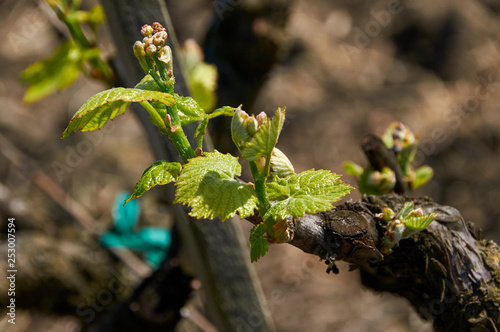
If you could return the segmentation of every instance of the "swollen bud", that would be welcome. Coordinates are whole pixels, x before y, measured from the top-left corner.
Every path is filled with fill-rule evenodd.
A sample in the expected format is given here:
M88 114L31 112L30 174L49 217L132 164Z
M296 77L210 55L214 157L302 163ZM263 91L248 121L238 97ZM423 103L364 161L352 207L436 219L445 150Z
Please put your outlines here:
M280 178L284 178L291 175L295 173L294 168L291 162L283 152L277 148L273 148L271 155L270 164L270 174L271 180L275 176Z
M142 26L141 30L141 34L146 37L151 36L153 33L153 27L150 27L152 26L145 24L147 25Z
M254 116L250 116L238 106L233 116L231 126L231 130L233 141L238 148L239 149L254 136L257 131L259 127L259 122Z
M167 31L166 30L159 22L154 22L152 25L153 32L156 33L163 31Z
M163 46L166 40L168 35L166 31L159 31L152 36L153 38L153 44L157 46Z
M146 54L150 56L156 53L157 49L157 47L156 46L151 44L152 45L149 45L146 49Z
M135 56L140 60L144 58L146 53L145 54L144 45L141 41L136 41L133 46L133 51Z

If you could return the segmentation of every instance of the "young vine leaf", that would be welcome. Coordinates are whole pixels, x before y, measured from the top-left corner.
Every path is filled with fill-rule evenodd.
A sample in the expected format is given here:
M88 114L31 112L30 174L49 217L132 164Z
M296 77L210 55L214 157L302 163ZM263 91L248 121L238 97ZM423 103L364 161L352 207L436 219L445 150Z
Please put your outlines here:
M21 80L29 85L22 102L29 103L37 101L53 93L58 90L63 90L72 84L75 80L79 78L82 73L83 60L81 50L71 41L66 41L59 46L50 57L30 65L21 75Z
M168 105L173 105L175 101L171 95L163 92L151 91L138 89L118 88L108 89L93 96L87 100L73 117L62 136L64 140L70 133L74 133L78 128L82 131L90 131L101 128L106 122L125 112L131 102L140 102L153 100Z
M251 262L254 262L265 255L269 248L269 243L265 237L266 231L266 226L264 223L260 223L252 228L249 239L250 244L250 248Z
M132 195L126 199L124 204L143 195L147 191L153 187L159 185L164 185L173 182L177 181L177 179L182 167L180 163L175 162L171 162L160 160L151 165L150 167L145 170L141 178L134 188Z
M161 92L162 91L158 84L156 82L151 75L147 75L133 88L138 89L152 91L157 91Z
M207 152L202 156L190 159L188 163L184 166L176 183L176 197L174 203L179 203L187 205L192 208L190 215L197 218L207 218L212 219L220 215L222 222L238 213L243 218L253 215L257 204L257 200L253 186L249 184L244 184L235 180L234 177L241 175L241 167L238 162L238 158L234 157L229 154L223 154L217 151L213 152Z
M399 219L403 219L408 218L414 209L414 202L406 202L403 206L401 210L398 214L397 218Z
M316 170L312 169L307 171L284 178L275 177L273 182L267 184L266 191L270 201L279 201L270 208L262 219L267 220L271 217L275 220L283 220L289 213L294 217L300 217L306 213L313 213L317 211L326 211L332 208L332 203L338 200L350 192L353 188L339 179L340 175L324 170Z
M405 225L405 229L403 233L402 238L407 238L414 234L419 232L423 230L428 227L430 223L436 219L436 213L432 213L428 215L418 216L412 216L405 219L404 220Z
M255 134L249 141L242 145L241 150L240 148L242 158L248 160L253 161L262 156L266 156L270 155L277 142L285 120L285 109L278 108L271 120L266 117L263 123L258 128Z
M175 98L176 103L179 113L179 117L181 121L181 125L184 126L193 122L200 121L204 119L206 115L204 111L193 98L176 95Z

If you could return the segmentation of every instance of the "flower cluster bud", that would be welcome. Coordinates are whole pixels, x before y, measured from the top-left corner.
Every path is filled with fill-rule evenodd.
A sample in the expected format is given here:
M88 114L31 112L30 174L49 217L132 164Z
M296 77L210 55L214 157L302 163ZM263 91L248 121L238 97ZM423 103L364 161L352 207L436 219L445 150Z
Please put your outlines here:
M397 122L392 131L392 136L394 144L393 148L397 153L405 148L415 144L416 140L414 135L409 128L407 128L402 122Z
M385 193L391 190L394 186L396 182L396 177L394 171L387 167L383 167L382 171L375 171L369 172L366 178L366 185L372 188L376 189L377 192Z
M239 149L243 144L247 142L254 136L258 129L261 125L269 120L266 114L262 111L256 118L253 114L251 116L244 111L239 108L235 111L233 118L231 127L232 131L233 141Z
M154 22L152 26L148 25L144 25L141 29L141 33L144 37L141 43L139 41L134 44L134 52L137 56L143 53L139 51L139 47L143 48L145 54L149 56L157 55L161 55L164 48L164 44L168 36L165 28L158 22Z

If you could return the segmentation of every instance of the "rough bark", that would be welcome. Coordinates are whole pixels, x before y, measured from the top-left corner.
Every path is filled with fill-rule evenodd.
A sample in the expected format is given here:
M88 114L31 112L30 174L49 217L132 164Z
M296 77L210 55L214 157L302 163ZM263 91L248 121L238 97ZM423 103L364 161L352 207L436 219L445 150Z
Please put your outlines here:
M383 196L365 196L361 202L348 202L338 206L333 210L288 220L288 224L293 238L288 242L307 253L317 255L329 264L328 271L338 272L334 264L336 259L351 263L351 269L360 268L363 284L371 289L390 292L408 299L422 317L434 320L435 331L499 331L500 324L500 248L493 242L482 239L477 229L470 223L464 220L457 209L447 206L442 206L427 198L411 199L405 196L392 194ZM438 218L424 230L403 241L389 254L383 254L381 250L386 224L375 217L386 206L398 212L406 201L414 201L416 207L421 207L426 214L435 212Z

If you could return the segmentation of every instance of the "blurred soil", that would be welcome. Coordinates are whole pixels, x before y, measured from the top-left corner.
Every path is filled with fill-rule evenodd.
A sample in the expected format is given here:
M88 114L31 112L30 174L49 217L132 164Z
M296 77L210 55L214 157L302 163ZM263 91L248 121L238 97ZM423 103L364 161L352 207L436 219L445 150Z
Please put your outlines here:
M417 157L419 164L429 164L436 171L433 180L413 195L428 195L440 203L458 207L465 218L480 225L486 238L500 242L500 119L498 107L500 103L500 5L495 1L482 0L355 1L295 0L283 36L279 63L273 68L249 111L272 113L276 107L287 105L287 119L279 143L298 171L324 168L343 174L342 162L349 159L365 166L365 160L357 144L368 133L382 134L389 122L401 121L420 134L421 148ZM0 3L0 33L5 37L0 52L0 222L3 233L8 218L15 217L17 230L17 325L12 327L2 315L0 326L1 331L80 331L82 319L89 317L81 311L101 297L113 278L119 279L123 287L112 296L124 300L139 278L100 247L96 238L77 222L71 212L83 207L95 220L94 229L100 233L111 226L111 207L117 192L132 188L144 169L154 161L141 127L132 113L120 116L105 130L94 133L76 134L63 141L59 139L69 119L85 100L105 86L85 78L63 91L31 105L21 104L25 87L18 80L19 73L28 65L48 55L65 38L53 24L54 18L35 0L8 0ZM430 325L422 321L405 300L386 294L376 294L360 287L359 276L342 264L340 275L326 275L324 264L290 246L272 246L268 255L254 264L265 292L278 331L431 331ZM201 43L211 19L214 1L190 0L176 5L172 0L171 11L180 41L193 37ZM172 224L168 207L160 203L159 189L155 189L140 199L142 210L140 224L168 227ZM65 191L64 209L35 184L37 171L45 174ZM7 301L7 282L0 278L0 304ZM271 22L262 21L254 28L272 34ZM0 240L1 257L6 257L5 235ZM6 270L6 258L0 261L1 272ZM344 177L347 182L356 185L354 178ZM349 198L357 199L361 196L355 191ZM251 226L243 222L247 233ZM104 309L95 310L97 317Z

